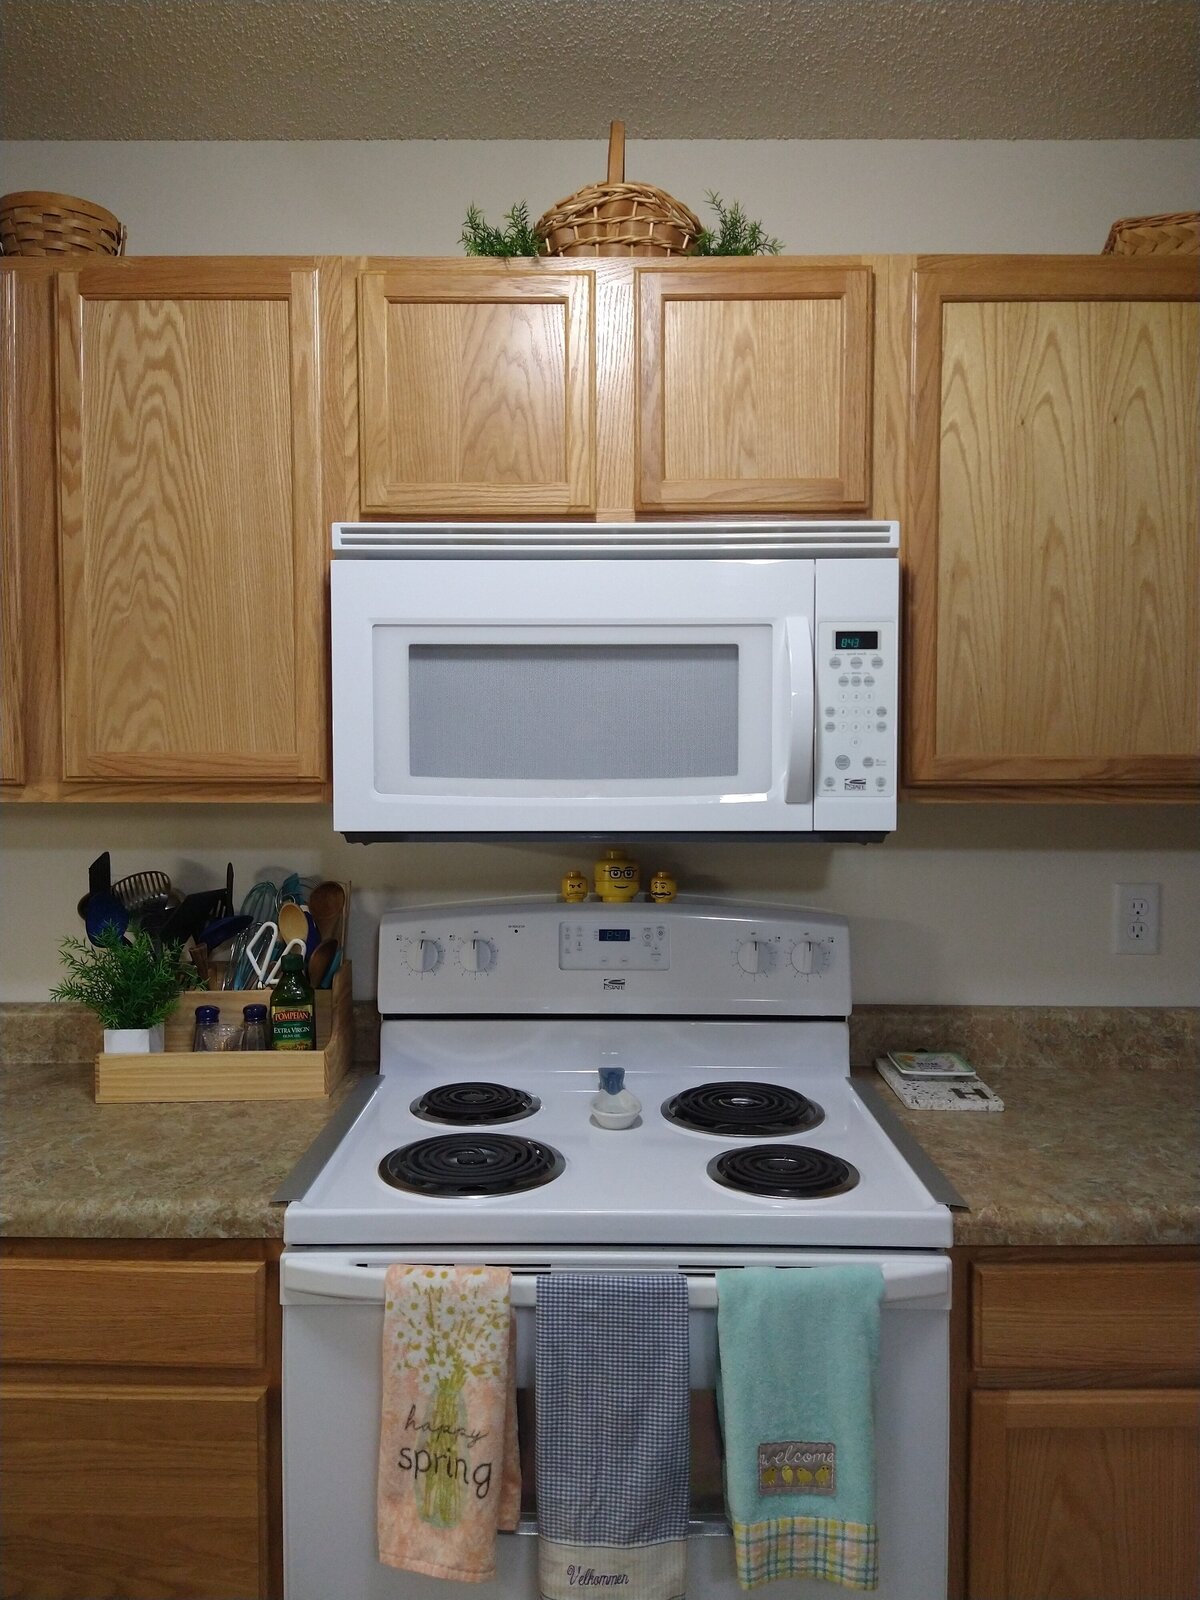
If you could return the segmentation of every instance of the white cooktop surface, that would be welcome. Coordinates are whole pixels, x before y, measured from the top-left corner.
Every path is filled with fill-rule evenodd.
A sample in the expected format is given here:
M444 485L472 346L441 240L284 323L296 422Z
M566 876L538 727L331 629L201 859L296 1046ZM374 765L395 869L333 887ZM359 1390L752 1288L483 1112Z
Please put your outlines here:
M421 1019L385 1022L381 1068L385 1079L301 1201L290 1204L285 1219L285 1242L303 1245L500 1245L826 1247L945 1247L953 1239L950 1212L932 1198L847 1080L847 1025L838 1021L492 1018ZM431 1087L463 1080L484 1080L527 1091L542 1102L535 1114L487 1130L551 1145L566 1161L562 1174L543 1186L507 1196L434 1198L397 1190L379 1176L379 1164L392 1150L415 1141L464 1130L418 1118L410 1104ZM786 1085L818 1103L826 1114L820 1125L796 1135L740 1138L686 1130L664 1119L659 1108L670 1095L707 1080L739 1078ZM804 1144L840 1157L859 1171L859 1183L843 1193L811 1201L749 1196L724 1187L707 1174L707 1164L717 1153L757 1143ZM601 1130L590 1119L601 1066L624 1067L626 1087L643 1103L640 1123L625 1131Z

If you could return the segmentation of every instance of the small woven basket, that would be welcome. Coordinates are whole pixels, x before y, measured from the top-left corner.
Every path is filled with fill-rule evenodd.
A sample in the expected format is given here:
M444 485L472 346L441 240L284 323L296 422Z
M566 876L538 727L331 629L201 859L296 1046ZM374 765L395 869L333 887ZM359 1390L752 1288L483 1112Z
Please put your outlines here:
M1102 253L1124 256L1137 256L1149 254L1200 254L1200 212L1185 212L1121 219L1112 225Z
M537 229L544 239L547 256L679 256L691 253L702 225L692 211L666 192L651 185L624 182L624 123L613 121L610 131L607 182L588 186L558 202L538 220Z
M98 205L76 197L49 192L25 191L0 196L0 248L5 256L53 256L82 253L123 255L127 231L114 215Z

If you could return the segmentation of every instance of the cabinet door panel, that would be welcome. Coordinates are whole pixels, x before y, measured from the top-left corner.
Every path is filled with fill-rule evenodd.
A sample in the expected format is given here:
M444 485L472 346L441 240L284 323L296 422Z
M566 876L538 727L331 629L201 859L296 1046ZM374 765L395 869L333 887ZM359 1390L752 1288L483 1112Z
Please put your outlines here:
M1200 1394L1189 1391L1120 1391L1116 1392L978 1393L972 1396L969 1573L969 1600L1192 1600L1200 1561Z
M1197 436L1200 432L1200 323L1195 278L1172 263L1061 264L1055 277L1020 267L930 268L918 273L916 471L909 534L912 701L908 724L911 781L1186 783L1200 774L1200 564Z
M68 778L319 779L324 763L322 575L327 542L321 516L317 370L317 273L287 264L207 262L171 270L85 268L58 276L59 451L64 680L64 775Z
M643 508L667 510L863 510L868 498L869 405L872 279L869 268L784 267L670 271L638 270L640 437L640 503Z
M362 495L365 513L507 515L581 512L594 507L593 382L593 275L516 269L494 271L411 268L363 274L359 281Z
M239 1600L266 1594L266 1391L261 1389L27 1385L15 1383L2 1386L4 1559L0 1594L35 1600L97 1600L105 1594L131 1600Z

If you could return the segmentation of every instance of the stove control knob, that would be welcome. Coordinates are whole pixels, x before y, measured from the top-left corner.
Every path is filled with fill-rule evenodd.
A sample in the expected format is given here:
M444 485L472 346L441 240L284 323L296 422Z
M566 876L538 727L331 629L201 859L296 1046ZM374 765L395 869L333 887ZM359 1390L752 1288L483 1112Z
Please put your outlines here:
M818 964L816 954L816 947L812 940L802 939L795 944L791 951L791 961L796 972L808 976L818 970Z
M765 942L756 937L751 937L740 944L737 951L737 962L742 971L751 975L762 973L768 970L770 958L769 948Z
M405 953L405 960L410 969L416 974L431 973L437 970L443 960L443 951L439 940L423 936L418 939L408 941Z
M486 973L496 962L496 948L489 939L472 937L461 941L458 954L460 964L465 971L473 973Z

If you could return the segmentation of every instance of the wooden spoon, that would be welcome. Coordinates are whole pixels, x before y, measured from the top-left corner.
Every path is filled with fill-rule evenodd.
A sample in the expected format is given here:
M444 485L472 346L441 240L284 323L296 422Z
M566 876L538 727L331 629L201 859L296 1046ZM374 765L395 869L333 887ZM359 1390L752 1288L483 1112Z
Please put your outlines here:
M309 910L316 924L321 940L326 941L337 934L345 902L345 890L341 883L327 881L316 885L309 897Z
M291 901L280 906L277 922L281 940L286 944L297 939L303 944L307 944L309 929L307 916L301 907Z
M313 989L324 988L324 982L339 948L337 939L327 938L318 945L310 957L308 967L308 978Z

